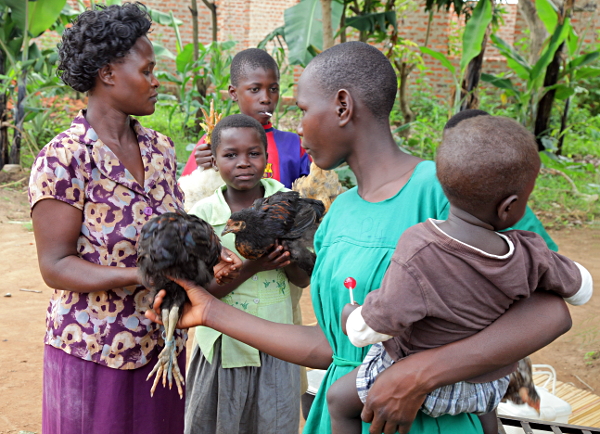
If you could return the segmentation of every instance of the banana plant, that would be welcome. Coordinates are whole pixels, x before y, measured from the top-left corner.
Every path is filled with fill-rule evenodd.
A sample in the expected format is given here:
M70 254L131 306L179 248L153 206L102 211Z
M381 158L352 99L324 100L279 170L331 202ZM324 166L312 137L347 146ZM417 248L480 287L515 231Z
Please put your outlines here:
M306 66L314 56L320 52L323 48L323 38L322 11L320 0L302 0L297 4L289 8L284 11L284 24L282 32L289 50L288 57L290 64L297 64L302 66ZM339 27L343 9L343 4L338 1L331 1L331 13L332 29L335 33Z
M517 106L518 120L528 128L532 128L535 121L539 102L548 89L543 86L546 69L554 57L557 50L569 34L571 27L568 19L562 24L558 25L550 37L539 59L534 65L530 65L517 51L498 36L493 34L491 38L500 52L507 60L508 65L523 83L522 87L515 85L509 77L505 78L489 74L482 74L481 79L505 91L506 95L515 97Z
M558 12L549 0L536 0L536 6L538 15L550 34L536 63L532 65L511 46L496 35L492 35L492 41L506 59L509 67L523 85L516 85L511 77L504 77L488 74L482 74L482 80L488 82L504 91L504 95L515 98L518 114L518 120L533 131L536 121L539 117L539 106L541 99L550 92L554 92L553 99L567 100L576 92L578 80L589 77L600 76L600 69L588 66L600 57L600 52L596 51L584 54L579 54L583 40L575 32L567 16L561 22ZM557 53L563 46L565 47L564 60L556 83L547 86L545 78L548 67L555 58ZM549 144L549 140L541 135L546 136L547 132L543 130L538 138L547 148ZM567 121L563 112L563 123Z
M23 134L23 123L26 115L25 104L27 93L27 78L29 69L39 60L40 52L35 44L30 44L31 38L37 37L54 25L66 4L66 0L0 0L0 64L0 87L3 91L0 95L0 122L4 131L0 131L0 167L7 163L20 164L20 151ZM10 148L8 142L8 135L6 129L6 106L9 96L7 92L10 83L6 83L11 76L16 77L17 85L17 95L13 117L14 136Z
M484 39L487 29L492 20L492 6L490 1L479 1L473 10L470 18L466 24L462 38L462 51L458 70L450 59L442 53L426 47L419 47L422 53L430 55L436 59L451 73L455 87L455 97L453 105L453 112L459 111L461 103L461 84L465 76L469 63L481 52Z
M207 108L209 103L206 98L200 98L195 81L202 77L215 87L210 99L214 99L218 104L221 100L220 91L228 88L230 75L229 70L232 58L231 52L236 43L235 41L219 42L212 42L208 44L199 44L199 53L198 60L194 60L194 47L193 42L182 46L178 36L178 54L174 55L169 51L161 47L160 55L175 59L176 67L174 73L166 71L158 71L156 75L159 80L168 82L174 85L177 90L176 96L159 94L159 100L171 106L168 117L170 129L173 116L176 110L182 110L185 116L183 124L187 125L189 119L197 113L202 107ZM231 102L217 108L219 112L227 114L231 111ZM175 98L178 104L168 103ZM158 54L155 45L155 53Z

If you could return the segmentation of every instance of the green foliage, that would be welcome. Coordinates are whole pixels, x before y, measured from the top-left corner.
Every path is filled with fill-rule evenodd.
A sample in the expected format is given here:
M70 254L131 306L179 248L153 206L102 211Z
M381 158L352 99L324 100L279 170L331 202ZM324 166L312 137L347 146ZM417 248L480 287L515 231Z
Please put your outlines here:
M346 27L351 27L363 32L371 33L381 32L385 32L387 28L391 26L395 29L397 28L397 20L396 13L393 9L389 11L368 13L351 17L346 20Z
M462 51L459 66L458 75L455 67L450 59L444 54L431 49L427 47L420 47L422 52L431 56L438 60L451 73L455 86L455 91L454 112L459 110L461 102L461 84L463 80L468 66L471 60L475 58L481 52L483 40L488 27L492 19L492 7L490 1L478 1L477 6L473 9L471 17L467 22L462 37Z
M188 44L182 48L175 58L176 68L175 73L164 71L157 71L156 76L164 83L169 83L176 88L176 95L164 94L159 95L159 103L170 107L168 131L172 132L173 117L176 112L183 113L183 125L187 126L191 118L195 120L197 112L202 108L209 110L210 100L215 100L215 110L226 116L232 111L232 103L228 98L225 102L221 97L221 91L227 90L230 76L229 69L232 58L232 50L235 44L232 40L227 42L214 42L204 45L200 44L198 61L193 59L193 44ZM197 84L200 79L204 80L204 84L212 84L204 98L198 90Z
M571 25L567 18L564 23L556 26L536 63L531 65L512 47L495 34L490 37L500 52L507 60L507 64L519 78L526 83L523 87L516 86L511 79L489 74L482 74L481 79L505 91L506 95L514 97L518 110L518 120L525 126L532 127L536 117L538 104L544 95L552 87L544 87L544 81L546 70L557 50L570 33ZM577 65L571 65L572 69L577 68Z
M315 55L323 49L323 43L322 12L320 0L302 0L296 5L289 8L284 11L284 27L282 33L289 49L288 58L290 64L297 64L305 67ZM343 8L342 4L336 1L332 1L332 27L334 32L338 30Z

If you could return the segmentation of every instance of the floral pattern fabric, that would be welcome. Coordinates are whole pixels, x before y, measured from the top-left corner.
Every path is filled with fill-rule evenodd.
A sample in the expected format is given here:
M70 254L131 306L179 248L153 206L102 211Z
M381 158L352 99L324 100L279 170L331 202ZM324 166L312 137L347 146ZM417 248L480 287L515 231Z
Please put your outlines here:
M136 241L143 225L154 216L182 208L183 194L176 182L176 163L173 143L168 137L144 127L134 118L130 123L136 133L145 170L145 185L140 185L109 148L98 138L97 134L85 119L85 111L81 111L74 119L69 129L55 137L39 154L32 168L29 189L29 201L32 209L40 200L53 199L62 201L82 211L82 224L76 250L81 258L95 264L120 267L135 267L137 258ZM45 343L77 357L116 369L135 369L148 363L164 343L158 326L143 316L152 303L150 291L140 285L90 293L80 293L56 289L47 311ZM186 333L177 329L176 338L178 355L185 343Z

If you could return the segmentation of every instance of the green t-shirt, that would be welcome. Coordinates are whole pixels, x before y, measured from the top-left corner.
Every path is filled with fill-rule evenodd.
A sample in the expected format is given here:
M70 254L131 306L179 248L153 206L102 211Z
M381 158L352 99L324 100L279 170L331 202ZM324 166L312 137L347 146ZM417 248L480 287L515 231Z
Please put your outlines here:
M329 415L327 411L326 392L331 384L360 364L370 347L359 348L354 346L341 330L340 324L341 312L345 304L350 301L349 292L342 284L347 277L353 277L356 281L353 298L362 305L366 295L379 287L400 237L407 228L431 218L444 220L448 216L449 204L435 175L435 164L429 160L417 165L409 181L394 197L373 204L359 197L357 188L353 188L336 199L315 235L315 247L317 259L311 280L311 293L314 310L318 321L333 349L334 361L327 371L310 411L304 430L304 434L326 434L331 432ZM456 433L469 434L482 432L478 418L470 413L456 416L445 416L435 419L419 412L410 433L445 434ZM515 228L533 230L551 241L531 211L525 217ZM363 433L368 433L368 424L363 423Z

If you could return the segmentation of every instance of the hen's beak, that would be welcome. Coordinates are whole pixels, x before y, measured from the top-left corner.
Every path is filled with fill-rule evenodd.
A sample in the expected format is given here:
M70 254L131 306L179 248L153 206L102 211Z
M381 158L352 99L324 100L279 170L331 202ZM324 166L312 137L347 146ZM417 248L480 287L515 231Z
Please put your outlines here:
M230 219L229 219L226 224L221 234L221 236L223 236L229 233L235 233L240 229L235 226L237 226L235 222Z

